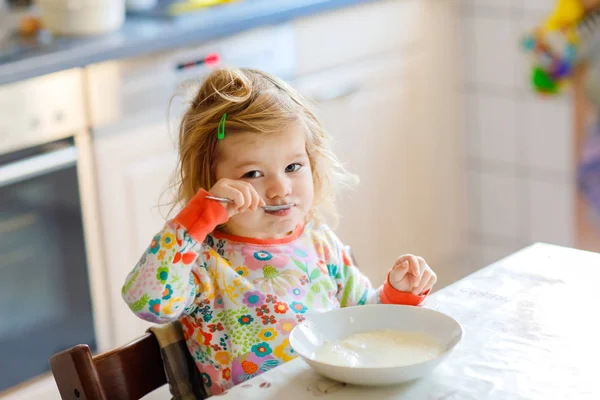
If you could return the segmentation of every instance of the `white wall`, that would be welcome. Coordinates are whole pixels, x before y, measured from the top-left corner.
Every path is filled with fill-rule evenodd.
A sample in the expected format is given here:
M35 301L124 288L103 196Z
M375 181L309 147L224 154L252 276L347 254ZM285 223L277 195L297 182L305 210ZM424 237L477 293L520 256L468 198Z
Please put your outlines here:
M519 41L523 34L547 15L556 0L461 0L463 128L466 135L465 152L469 177L470 241L470 268L477 269L533 242L540 241L569 246L574 244L574 198L572 120L568 95L558 98L538 98L528 87L529 71L526 57L521 50Z

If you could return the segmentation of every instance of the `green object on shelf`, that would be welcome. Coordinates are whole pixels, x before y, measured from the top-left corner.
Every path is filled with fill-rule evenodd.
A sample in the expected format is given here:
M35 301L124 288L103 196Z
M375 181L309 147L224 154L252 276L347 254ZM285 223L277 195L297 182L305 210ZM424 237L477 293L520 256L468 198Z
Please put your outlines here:
M548 75L545 71L538 67L533 70L533 74L532 79L534 87L541 92L548 93L558 93L558 86L557 82Z

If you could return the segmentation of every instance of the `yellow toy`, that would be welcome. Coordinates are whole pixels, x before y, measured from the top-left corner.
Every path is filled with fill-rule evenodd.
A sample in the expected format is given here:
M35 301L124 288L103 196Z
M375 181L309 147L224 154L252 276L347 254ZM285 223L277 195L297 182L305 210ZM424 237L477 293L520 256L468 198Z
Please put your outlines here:
M567 83L573 70L576 55L576 51L580 41L578 30L578 26L585 14L585 10L580 0L558 0L556 7L543 25L535 29L532 34L526 36L523 42L524 49L531 54L533 63L531 79L535 90L543 94L557 94Z
M551 31L573 28L583 17L585 11L580 1L581 0L559 0L557 5L554 11L546 21L544 25L544 28Z

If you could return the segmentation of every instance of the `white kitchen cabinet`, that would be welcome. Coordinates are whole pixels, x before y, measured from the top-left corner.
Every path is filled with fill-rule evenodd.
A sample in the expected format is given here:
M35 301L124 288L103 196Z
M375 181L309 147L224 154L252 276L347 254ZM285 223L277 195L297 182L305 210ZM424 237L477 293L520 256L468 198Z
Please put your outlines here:
M127 275L133 268L151 241L152 234L160 230L170 209L169 203L172 199L172 193L169 189L176 166L177 158L173 140L168 133L167 124L162 124L152 117L148 121L138 120L127 128L120 123L118 132L110 132L109 128L104 128L101 135L95 136L94 145L104 238L105 257L109 286L108 291L113 310L115 345L123 344L140 335L150 325L135 316L121 299L121 287Z
M342 217L337 231L345 244L352 246L356 258L372 280L381 281L399 253L410 248L411 236L409 228L410 212L415 212L410 195L405 189L410 183L410 168L406 154L410 149L410 132L418 131L417 121L411 117L410 86L406 84L410 79L410 65L406 60L389 58L336 69L298 80L297 85L302 93L316 102L317 110L322 122L334 138L334 151L351 172L357 173L361 179L358 189L350 192L344 192L337 205Z
M382 58L345 68L336 69L297 80L296 84L302 93L316 102L317 112L334 139L334 151L350 171L358 174L362 181L356 190L344 193L339 200L338 208L342 217L337 231L345 244L352 246L357 260L368 276L376 282L382 280L398 255L405 253L421 254L434 264L445 262L445 258L460 249L460 225L449 225L445 222L455 217L457 201L451 196L461 196L451 187L442 192L438 188L450 186L444 182L459 179L452 175L452 167L439 162L452 162L451 158L460 156L460 152L455 152L457 146L442 146L438 144L451 141L448 135L457 135L450 128L440 129L427 121L434 116L427 113L423 103L428 99L421 91L422 83L419 79L419 71L428 59L420 54L401 58Z
M423 9L423 0L380 0L296 20L294 24L298 40L296 45L297 59L297 73L302 75L333 67L351 64L358 60L365 61L378 54L400 50L417 43L421 38L420 14Z
M456 279L467 244L464 168L462 164L462 140L459 129L459 121L455 38L456 2L395 0L371 3L343 13L321 16L298 23L298 61L316 59L331 51L331 57L345 61L343 65L320 60L317 67L307 65L302 71L319 72L302 74L295 82L302 93L315 101L322 121L334 138L336 153L350 169L362 178L358 189L341 197L338 206L342 218L337 231L342 240L353 248L357 260L364 272L375 282L381 281L397 256L403 253L423 255L438 272L441 287ZM353 22L358 11L384 22L391 15L410 15L410 26L403 29L404 39L395 38L367 45L364 40L353 40L356 30ZM383 24L369 27L373 32L363 35L363 39L396 34L396 28ZM315 32L321 32L326 36L327 26L336 26L335 36L339 46L329 45L327 37L320 42L315 39ZM355 44L353 53L345 50Z

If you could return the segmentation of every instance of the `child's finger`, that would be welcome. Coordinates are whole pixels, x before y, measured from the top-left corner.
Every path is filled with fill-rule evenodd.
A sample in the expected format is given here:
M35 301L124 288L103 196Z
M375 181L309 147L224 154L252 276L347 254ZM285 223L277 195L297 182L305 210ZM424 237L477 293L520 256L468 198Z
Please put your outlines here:
M251 189L246 186L245 186L240 189L244 195L244 203L242 207L240 207L239 212L243 212L247 211L250 207L252 203L252 195L250 190Z
M416 276L420 276L422 272L420 270L420 265L417 257L413 255L409 254L401 256L397 261L397 264L403 263L404 261L408 261L409 272L411 275Z
M421 277L420 281L417 287L412 290L413 294L418 295L424 292L426 285L428 284L431 277L432 276L430 271L429 270L425 270L425 271Z
M247 211L251 207L252 201L252 193L253 187L249 184L245 182L236 182L235 185L238 190L243 194L243 204L239 205L238 209L239 213Z
M390 279L391 283L398 283L402 281L405 277L408 272L408 263L409 262L405 261L403 263L395 265L390 273Z
M403 258L399 258L394 264L392 268L393 269L404 268L408 269L408 261Z
M230 187L228 191L230 193L226 196L229 198L233 201L234 204L236 209L238 209L243 206L244 202L244 196L243 194L238 188L234 187Z
M424 281L427 282L427 280L423 278L424 273L427 271L431 272L431 271L424 259L421 257L415 257L416 260L419 265L419 275L413 277L413 287L418 288L420 284Z
M409 265L409 273L411 276L411 284L413 288L418 286L421 280L421 278L423 271L419 262L418 258L414 256L412 256L408 259Z
M251 191L252 200L250 208L252 211L256 211L257 209L260 205L262 199L261 198L258 193L252 185L250 185Z
M437 277L435 273L433 273L428 282L425 286L420 294L421 294L433 288L433 287L437 281Z
M267 205L265 201L262 197L256 190L254 187L252 187L255 193L258 200L258 204L256 205L259 207L263 207Z

